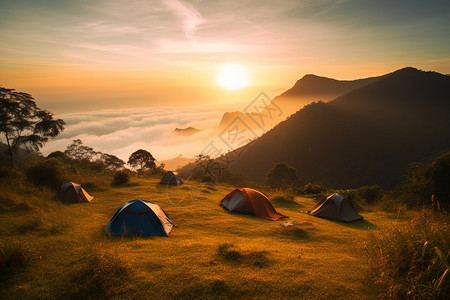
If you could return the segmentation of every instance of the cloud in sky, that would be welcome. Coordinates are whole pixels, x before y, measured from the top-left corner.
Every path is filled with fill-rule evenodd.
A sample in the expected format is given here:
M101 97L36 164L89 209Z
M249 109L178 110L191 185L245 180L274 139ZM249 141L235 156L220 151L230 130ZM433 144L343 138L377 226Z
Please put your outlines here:
M2 1L2 11L0 15L0 36L5 42L0 50L0 55L15 56L14 51L20 50L39 60L50 59L50 54L73 64L72 57L65 57L65 53L86 49L85 56L90 63L94 57L102 62L102 53L109 50L114 55L136 56L136 64L141 58L155 63L162 57L160 41L167 40L179 45L178 51L182 51L182 42L186 45L187 53L193 53L191 43L195 40L198 52L203 52L202 45L219 53L247 50L245 59L250 60L254 57L253 47L258 47L260 52L269 53L272 57L311 56L315 49L320 49L325 58L343 55L345 51L358 52L352 49L370 49L371 45L384 42L386 46L384 50L391 55L399 55L388 51L392 48L408 50L404 55L409 55L423 51L420 47L415 49L403 48L409 44L425 46L431 56L442 55L443 50L448 50L450 20L450 5L448 1L423 2L418 0L398 1L340 0L290 0L279 2L264 2L252 0L234 1L189 1L175 0L129 1L125 3L119 0L91 1L18 0L14 1ZM211 47L215 44L231 46L221 51L221 47ZM413 38L407 34L413 30ZM96 56L91 50L99 51Z
M184 3L178 0L164 0L164 3L177 15L182 19L182 29L186 36L191 39L195 39L195 34L198 26L204 21L202 17L198 11L194 7L187 3Z
M157 160L171 159L181 154L185 157L193 157L201 152L211 141L216 141L221 131L218 126L224 112L235 108L235 104L229 105L193 107L156 107L143 109L113 110L105 110L96 112L59 115L66 123L66 129L55 139L48 142L41 152L46 155L54 151L64 151L69 144L75 139L81 139L85 145L91 146L94 150L115 155L126 161L132 152L142 148L152 153ZM173 132L175 128L185 128L190 126L202 130L193 136L180 136Z
M0 85L28 91L50 101L60 101L53 93L66 94L65 102L72 101L74 93L82 101L94 98L104 102L102 108L108 107L108 100L117 95L117 87L137 91L136 96L150 105L163 105L171 91L181 86L202 87L216 84L211 78L220 66L227 63L241 63L253 72L258 72L257 77L251 84L261 89L268 90L288 86L305 74L310 73L342 79L353 79L384 74L408 66L450 74L450 0L425 1L421 0L295 0L273 1L244 0L238 1L162 0L39 0L0 0ZM195 101L198 97L184 93L185 101ZM216 94L211 96L218 104L222 99ZM128 100L125 93L117 101ZM162 86L166 89L161 93L155 90Z

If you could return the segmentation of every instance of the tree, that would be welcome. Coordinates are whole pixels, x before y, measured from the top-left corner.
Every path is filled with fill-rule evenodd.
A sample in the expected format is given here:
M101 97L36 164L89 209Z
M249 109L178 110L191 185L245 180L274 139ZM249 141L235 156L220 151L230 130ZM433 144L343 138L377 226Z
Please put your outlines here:
M213 175L213 169L214 161L209 155L199 154L200 155L195 156L195 160L196 168L201 170L203 176L209 175Z
M450 152L448 152L434 159L430 167L430 176L433 193L436 197L438 201L442 203L446 203L446 205L450 204Z
M281 162L274 165L269 171L266 176L266 183L270 186L274 188L284 188L293 187L299 182L299 178L298 178L296 169L282 162Z
M82 160L91 161L95 160L96 157L101 156L101 153L94 151L91 147L83 145L83 142L79 139L75 139L77 140L73 140L72 144L68 145L64 153L65 154L70 158L76 160Z
M91 147L84 145L80 139L75 139L77 140L73 140L72 144L68 145L64 153L68 157L74 160L89 162L91 168L93 167L99 170L103 168L114 170L123 168L125 162L119 158L113 155L96 151Z
M13 89L7 89L0 86L0 132L4 137L8 148L8 152L10 157L11 165L14 169L14 154L20 147L37 151L44 146L49 137L55 137L64 130L65 122L61 119L53 119L53 113L39 108L31 95L26 93L17 92Z
M129 165L134 168L141 167L138 169L142 172L146 169L152 169L156 167L155 160L155 158L148 151L141 149L139 149L130 155L128 162Z
M115 156L110 154L102 153L101 158L101 159L104 163L106 167L106 168L114 170L123 168L123 166L125 163L124 161L119 158Z

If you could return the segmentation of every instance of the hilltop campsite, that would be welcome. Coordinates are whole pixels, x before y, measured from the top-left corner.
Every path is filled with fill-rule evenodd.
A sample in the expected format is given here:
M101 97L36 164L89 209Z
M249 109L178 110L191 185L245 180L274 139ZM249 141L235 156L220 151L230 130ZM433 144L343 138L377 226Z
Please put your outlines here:
M450 300L450 1L292 0L288 1L112 0L69 1L65 0L17 0L0 2L0 300L19 299L79 300L216 299L285 299Z
M417 295L448 295L448 286L445 280L438 288L432 283L440 279L445 268L440 256L449 246L448 215L435 207L411 210L397 199L387 195L373 197L375 188L338 191L353 199L353 204L365 219L347 223L307 215L301 212L313 208L318 200L333 192L321 186L306 185L294 193L290 190L275 190L259 185L278 212L290 216L276 221L265 220L249 214L238 214L229 212L219 205L235 187L227 182L210 183L192 179L179 186L159 184L164 174L129 174L127 182L120 184L114 183L114 172L73 167L74 174L55 165L61 177L69 175L87 189L94 198L90 202L66 203L55 198L56 190L45 185L23 184L28 181L17 172L2 171L0 213L2 298L127 299L168 298L181 299L204 298L298 298L307 299L354 298L375 299L410 293ZM129 208L127 213L116 226L128 222L130 228L149 211L148 206L131 208L137 197L156 203L170 219L171 232L169 236L113 235L107 230L107 224L117 219L116 215ZM419 264L427 264L429 269L416 269ZM419 282L429 284L419 288L415 285ZM390 256L379 256L381 249ZM55 163L55 157L46 160ZM411 268L417 273L411 276Z
M328 102L311 103L248 144L215 158L201 153L176 171L168 171L148 150L139 149L131 153L127 162L114 155L96 150L77 138L62 151L58 150L43 156L37 149L64 130L66 125L62 119L53 119L53 114L38 107L30 95L2 88L2 132L8 143L2 145L0 176L0 295L2 299L138 299L159 298L182 299L269 299L388 299L418 298L449 299L449 269L450 229L448 216L450 164L448 137L447 113L450 76L406 68L376 79L361 82L344 96ZM386 94L397 96L407 80L416 82L407 107L405 98L394 104ZM400 116L406 106L410 115L421 113L427 124L420 127ZM433 106L428 108L422 94L430 87L434 88ZM373 108L390 111L390 117L371 114ZM338 126L329 126L343 115L350 116L352 108L354 113ZM405 143L397 139L401 134L409 137ZM366 96L379 93L381 101ZM356 98L366 99L366 103L354 103ZM343 111L341 116L335 113L337 108ZM421 133L412 135L409 130Z

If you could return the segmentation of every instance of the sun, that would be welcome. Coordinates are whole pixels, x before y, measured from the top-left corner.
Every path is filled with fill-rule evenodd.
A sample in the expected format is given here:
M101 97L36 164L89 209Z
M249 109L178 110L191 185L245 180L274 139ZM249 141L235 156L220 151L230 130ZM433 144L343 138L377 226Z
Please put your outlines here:
M242 67L238 65L232 64L227 64L222 67L218 76L218 84L222 87L232 90L235 90L244 87L248 85L248 78L246 70Z

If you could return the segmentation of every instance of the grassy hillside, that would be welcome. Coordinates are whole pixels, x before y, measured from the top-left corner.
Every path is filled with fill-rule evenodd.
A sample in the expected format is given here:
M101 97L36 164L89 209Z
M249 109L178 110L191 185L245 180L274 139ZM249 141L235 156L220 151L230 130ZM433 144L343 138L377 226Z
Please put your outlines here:
M231 214L223 210L217 203L234 187L191 182L179 187L160 186L157 179L135 178L126 186L111 187L109 177L85 178L85 188L96 198L90 203L64 205L53 200L53 191L31 187L18 182L0 182L0 209L1 281L0 296L4 299L62 298L66 299L103 298L145 299L152 298L277 298L328 299L344 298L377 299L377 290L364 253L369 236L391 226L405 223L415 212L384 212L368 209L361 212L365 219L351 224L339 223L302 214L297 211L311 209L315 203L311 198L296 197L292 200L273 193L269 193L277 210L291 218L274 222L243 215ZM168 237L111 237L104 233L103 228L114 214L125 202L138 198L153 201L160 205L172 219L176 226ZM296 220L298 224L292 227L280 227L283 222Z

